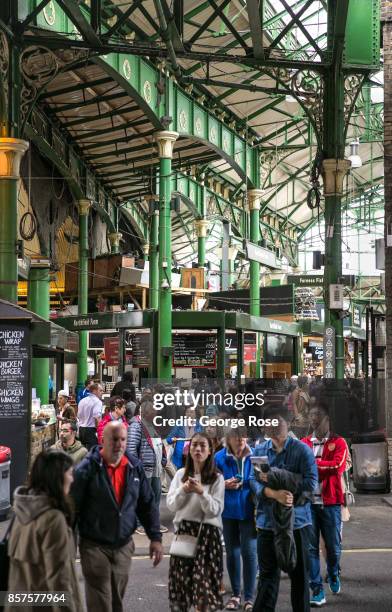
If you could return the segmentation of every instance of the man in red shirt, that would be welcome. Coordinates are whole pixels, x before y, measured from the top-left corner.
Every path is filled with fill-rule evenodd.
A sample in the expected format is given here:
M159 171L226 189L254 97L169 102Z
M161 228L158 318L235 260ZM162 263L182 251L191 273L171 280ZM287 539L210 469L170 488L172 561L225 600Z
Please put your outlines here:
M95 446L75 470L71 493L74 500L80 537L80 552L82 569L85 581L87 609L102 612L122 612L123 608L122 602L126 590L134 546L132 538L138 516L150 540L150 556L155 567L162 559L162 550L159 520L159 509L141 463L138 459L126 452L127 429L120 421L113 421L107 424L103 432L103 449Z
M344 493L342 485L342 476L345 470L348 450L346 441L341 437L331 432L328 408L322 401L318 401L308 414L313 433L301 441L307 444L313 451L318 469L319 487L315 493L312 505L312 526L310 530L310 544L309 548L310 564L310 586L313 593L310 604L319 607L326 603L320 569L319 545L321 532L325 543L327 555L327 561L328 581L331 592L337 595L340 591L339 565L341 553L341 508L344 503Z

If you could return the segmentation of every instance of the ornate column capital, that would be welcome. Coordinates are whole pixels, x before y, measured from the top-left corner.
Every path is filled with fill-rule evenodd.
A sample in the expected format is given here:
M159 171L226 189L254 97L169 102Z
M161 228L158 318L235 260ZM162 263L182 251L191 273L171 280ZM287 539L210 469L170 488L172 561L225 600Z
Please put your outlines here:
M150 244L148 243L146 243L142 245L142 249L145 256L148 257L150 250Z
M91 202L88 198L85 198L78 200L78 205L79 215L88 215L91 206Z
M154 133L154 136L158 146L159 157L161 158L172 159L173 153L174 144L177 139L179 135L177 132L171 131L162 131Z
M208 222L206 219L199 219L195 221L195 223L196 233L198 238L206 238L207 234Z
M260 210L261 206L261 202L263 193L263 189L251 189L247 191L247 196L249 209L250 211L255 210Z
M115 247L119 247L120 241L122 238L122 233L118 232L113 232L108 234L108 237L112 248Z
M51 263L49 258L44 257L40 257L36 256L38 257L32 257L30 263L30 270L35 269L50 269Z
M342 195L343 191L343 180L347 172L351 166L351 162L346 159L324 159L322 162L322 173L324 185L324 196Z
M20 163L23 156L29 146L29 142L15 138L0 137L0 179L20 179Z

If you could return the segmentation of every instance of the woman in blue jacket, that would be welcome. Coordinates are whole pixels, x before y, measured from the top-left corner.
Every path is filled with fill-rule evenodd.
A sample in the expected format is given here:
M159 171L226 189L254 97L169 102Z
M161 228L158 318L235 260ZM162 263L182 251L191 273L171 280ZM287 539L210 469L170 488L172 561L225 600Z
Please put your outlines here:
M247 445L247 440L238 429L233 429L226 436L226 447L215 455L216 466L223 475L225 480L225 502L222 516L224 537L226 549L226 561L232 589L232 596L226 606L227 610L239 610L241 603L241 557L243 566L244 611L252 611L257 571L257 555L256 546L257 536L255 526L255 509L252 498L249 482L251 470L251 461L252 449Z
M171 462L175 465L176 469L181 469L184 465L186 456L188 452L190 440L194 434L202 432L203 428L196 419L196 414L194 408L188 407L185 412L185 417L187 417L195 422L195 426L176 426L171 430L167 439L168 444L174 445L173 453L170 458Z

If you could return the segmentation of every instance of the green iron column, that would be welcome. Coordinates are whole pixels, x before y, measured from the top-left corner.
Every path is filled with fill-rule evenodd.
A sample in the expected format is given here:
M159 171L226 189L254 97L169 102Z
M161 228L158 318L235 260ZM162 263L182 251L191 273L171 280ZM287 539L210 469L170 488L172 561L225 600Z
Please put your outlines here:
M195 221L196 232L198 240L198 267L204 267L206 263L206 241L208 221L205 219L199 219Z
M324 159L322 168L324 183L325 207L325 257L324 280L325 312L325 326L332 326L335 330L335 378L340 380L344 378L344 349L343 320L339 315L341 311L329 309L330 284L339 284L342 274L341 209L341 202L344 177L351 164L349 160L339 159Z
M23 140L14 138L0 137L0 144L0 298L17 303L18 270L17 263L17 191L18 181L20 177L20 162L29 145Z
M151 217L150 234L149 257L149 308L158 310L159 286L159 273L158 250L159 215L159 211L155 209Z
M31 262L28 281L28 286L27 305L28 309L45 319L49 321L50 301L50 275L49 277L50 264L49 260L44 259ZM49 358L32 358L32 387L36 389L36 396L41 399L41 404L49 404Z
M171 209L170 205L172 188L172 160L174 144L178 137L178 133L170 131L163 131L155 133L155 138L158 145L160 162L159 175L159 300L158 323L158 348L157 373L160 380L171 381L172 361L172 308L171 275L172 256L171 249Z
M262 193L262 189L250 189L247 194L250 216L250 241L259 246L260 238L260 213ZM260 263L250 259L250 314L256 316L260 316ZM256 332L256 366L255 377L259 379L261 370L260 363L260 334Z
M79 207L79 263L78 286L78 315L88 314L88 265L89 253L88 230L88 221L91 204L90 200L86 199L82 199L78 201ZM88 342L88 331L79 331L79 349L77 361L77 390L84 387L84 383L87 377L88 369L87 362L88 354L87 350Z
M120 242L122 238L122 234L119 232L113 232L108 234L108 236L111 248L111 254L120 254Z
M200 217L200 219L196 220L195 223L196 232L198 240L198 266L203 268L206 264L206 240L207 236L208 222L205 217L206 215L206 198L205 177L203 173L200 177L201 187Z

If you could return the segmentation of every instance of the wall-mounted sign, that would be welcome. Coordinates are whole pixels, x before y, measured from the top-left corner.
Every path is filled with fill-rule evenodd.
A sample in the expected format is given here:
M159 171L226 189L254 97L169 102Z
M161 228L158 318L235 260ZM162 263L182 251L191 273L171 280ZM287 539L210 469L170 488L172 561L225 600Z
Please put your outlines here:
M104 346L105 362L107 366L119 366L119 336L114 336L112 337L104 337Z
M29 454L31 421L30 406L30 372L31 354L30 331L29 322L15 320L11 322L0 321L0 445L9 447L12 453L11 474L11 490L24 482L27 472Z
M173 336L173 345L174 349L173 362L173 367L198 368L216 368L216 336L207 334L183 334Z
M331 326L326 327L324 332L323 347L323 352L324 360L323 362L324 378L328 378L331 379L335 378L336 371L335 364L335 352L336 348L335 341L335 329Z
M150 366L150 357L151 353L150 340L150 333L140 333L138 334L132 334L131 338L132 352L132 366L142 368Z
M361 327L361 310L360 306L354 305L353 304L352 317L352 325L355 327Z
M319 286L323 286L324 282L324 275L316 275L310 274L308 275L287 275L287 283L292 284L298 286L308 287ZM351 287L355 285L355 275L343 275L340 280L343 285Z

